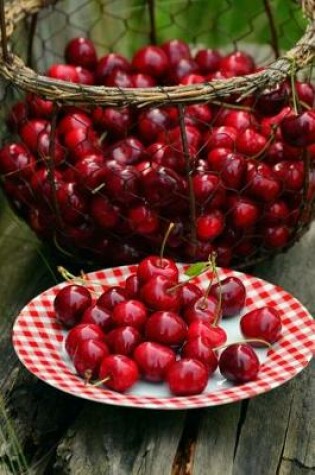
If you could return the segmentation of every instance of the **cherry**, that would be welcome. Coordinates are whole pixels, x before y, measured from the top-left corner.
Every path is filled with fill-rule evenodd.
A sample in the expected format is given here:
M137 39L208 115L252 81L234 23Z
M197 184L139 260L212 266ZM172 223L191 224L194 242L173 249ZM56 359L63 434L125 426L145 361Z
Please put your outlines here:
M97 128L108 130L109 133L115 137L120 138L126 135L128 130L131 126L131 121L132 121L130 109L128 107L116 108L106 107L104 108L98 107L93 111L92 116L93 122Z
M145 235L149 235L158 231L159 227L159 219L157 214L152 209L145 205L140 205L130 209L128 213L128 219L130 226L130 228L139 234Z
M180 293L182 305L184 307L191 305L198 299L202 297L203 293L201 289L196 285L190 282L187 282L180 287Z
M219 117L216 121L216 124L229 127L233 127L240 132L244 132L243 131L254 126L256 122L254 117L252 113L246 111L240 110L226 110L225 114L223 115L221 119Z
M138 345L134 352L133 357L139 368L140 372L145 379L152 382L159 382L163 381L169 368L176 360L176 353L170 348L154 342L143 342Z
M80 320L82 316L84 311L92 304L92 300L91 296L89 292L85 287L78 285L68 285L59 290L54 300L54 309L57 319L61 324L67 328L71 328Z
M192 358L197 360L204 364L208 371L208 376L210 376L216 369L218 365L218 358L216 354L209 345L208 340L202 336L198 336L193 339L189 339L183 346L181 354L185 358Z
M84 129L88 129L92 127L92 121L90 117L85 113L80 111L80 112L76 111L76 112L67 114L62 118L58 124L58 131L61 136L64 136L68 132L74 129L82 128Z
M285 223L289 220L290 210L288 206L285 201L281 200L279 200L272 203L268 204L264 207L264 222L271 225L276 224Z
M139 379L139 372L138 368L136 364L133 360L128 357L124 355L109 355L104 358L101 363L99 373L99 377L102 382L109 388L115 391L120 392L124 392L131 388Z
M169 63L168 58L163 49L157 46L152 45L148 45L141 48L136 52L132 60L132 65L134 69L143 74L147 74L152 76L155 78L160 78L165 75L169 67Z
M43 119L31 119L24 123L21 127L19 132L23 142L31 152L35 153L37 152L38 140L40 133L45 131L50 134L50 126L48 122Z
M207 150L209 151L213 149L220 148L225 148L233 151L235 146L235 142L238 136L238 132L236 128L229 126L221 126L219 127L214 127L210 133L208 137L206 137ZM240 152L241 154L241 149Z
M233 224L236 228L241 229L246 229L250 228L258 221L259 215L259 208L254 202L247 198L238 198L234 203L231 210L231 216Z
M191 53L188 44L181 40L177 39L173 39L166 42L161 45L161 47L166 54L168 58L169 62L171 66L176 65L180 60L184 58L189 59L191 58Z
M130 326L134 327L138 329L142 328L146 322L148 316L148 312L146 308L142 302L137 300L127 300L116 304L113 310L112 317L113 322L117 326Z
M236 383L244 383L256 379L260 366L259 360L255 352L249 344L243 343L245 344L233 344L222 351L219 360L219 368L222 375L229 380Z
M274 116L270 117L265 117L261 120L260 125L260 132L267 138L269 138L274 135L277 140L281 140L282 138L280 129L280 125L285 117L289 117L293 115L292 109L288 106L282 109L279 113Z
M315 93L314 86L310 83L305 82L295 81L295 85L296 91L299 101L303 102L303 103L308 105L312 108L314 107Z
M210 324L216 321L218 310L219 312L218 306L217 299L212 296L203 297L203 296L195 301L194 303L190 305L185 307L183 311L183 316L188 325L195 321L202 321Z
M113 326L113 322L111 313L107 308L103 308L96 304L89 307L84 311L81 319L81 323L92 323L98 325L102 330L106 331Z
M181 85L185 85L198 84L206 82L206 77L199 74L193 73L191 73L186 75L181 79L180 83ZM187 120L185 117L185 123L189 123L191 122L188 117Z
M126 355L127 356L132 355L135 349L140 343L142 339L141 335L137 329L133 326L122 326L124 327L119 327L112 330L106 335L106 342L113 353L118 354Z
M180 83L183 79L189 75L200 72L197 64L193 59L189 58L182 58L177 62L178 63L173 65L169 72L167 80L172 84L176 84Z
M261 308L257 308L246 314L241 318L240 323L242 334L247 338L256 338L264 340L271 344L276 342L281 336L282 324L279 312L275 308L266 306ZM259 342L251 344L254 346L262 346Z
M175 283L171 281L163 275L155 275L145 282L140 291L140 295L142 300L149 308L153 310L178 311L181 304L179 291L176 289L172 289Z
M223 182L228 188L233 189L239 190L242 188L246 174L246 160L244 156L240 154L230 152L225 155L222 151L223 149L215 149L210 152L208 156L208 162L216 171L220 172L220 176ZM214 152L218 152L220 150L221 155L219 163L213 163Z
M139 280L137 274L132 274L126 278L125 283L125 290L127 297L127 298L132 299L137 299L137 298L139 294L139 288L140 288L139 284Z
M144 196L150 204L168 207L174 200L178 200L179 196L184 192L181 177L175 172L169 168L165 167L156 168L152 167L147 169L142 173L141 182Z
M95 324L87 324L84 323L77 325L70 330L66 337L65 342L65 348L67 352L72 360L75 355L79 344L83 341L90 340L98 340L104 342L105 335L99 326Z
M95 83L95 78L93 73L87 69L84 68L80 66L76 66L75 69L77 73L78 79L78 83L88 85L94 85Z
M100 365L102 361L105 357L109 355L109 350L107 346L103 341L90 339L88 340L84 340L79 342L77 346L76 350L73 356L73 363L78 374L82 377L87 381L98 376L99 372Z
M207 104L193 104L195 105L190 105L185 108L185 123L188 125L196 126L204 129L208 129L211 122L212 116L212 112L210 108Z
M9 129L13 132L18 132L21 126L28 118L29 113L28 108L25 103L26 102L20 101L13 105L6 120L7 125Z
M266 164L260 164L254 161L249 161L247 167L247 174L246 178L248 185L248 189L253 196L265 202L270 202L275 200L279 195L281 191L280 183L276 178L276 174L273 173L270 167Z
M127 298L125 290L121 287L117 286L113 286L108 289L99 297L97 301L97 305L110 311L112 311L116 305L127 300Z
M269 226L263 229L263 237L264 243L267 248L276 249L281 248L288 244L290 236L290 231L288 227L283 225L276 226Z
M194 175L192 180L193 184L193 188L196 200L200 205L207 206L207 208L215 208L220 207L224 203L225 197L225 192L223 188L222 183L219 177L212 173L201 173L199 172Z
M181 345L184 341L186 337L187 333L187 325L183 320L177 313L169 311L160 311L153 313L147 321L145 327L145 334L147 339L151 341L162 343L168 346L177 346Z
M135 73L136 74L131 74L131 80L134 88L142 88L155 87L156 85L156 81L152 76L147 74Z
M292 162L284 160L272 166L273 171L275 175L282 183L283 187L285 191L294 192L301 190L303 188L305 175L304 174L304 163L301 161Z
M296 115L291 115L288 117L284 117L280 125L283 138L289 145L297 147L304 147L313 144L315 141L315 112L312 110L308 110Z
M120 203L125 204L127 203L128 205L137 199L139 195L138 186L139 188L139 172L132 166L127 165L125 166L118 164L114 161L113 161L115 165L111 169L107 162L107 165L109 168L105 176L105 181L107 193L109 197Z
M202 74L207 74L215 72L219 69L221 59L221 55L217 50L209 49L201 49L196 53L195 58L195 60L198 65L200 70Z
M138 132L140 137L144 142L149 143L153 142L157 139L159 132L166 129L169 125L169 117L166 111L160 108L151 108L140 113L138 120Z
M225 317L230 317L234 316L238 314L244 309L246 300L246 290L244 285L241 280L235 277L227 277L219 283L213 285L210 290L210 295L214 296L218 301L221 294L221 303L222 315Z
M206 241L213 240L219 236L223 231L225 223L224 216L221 212L217 210L207 214L205 214L197 218L196 223L196 231L198 239L202 241Z
M87 211L87 205L85 200L82 195L78 192L78 188L76 183L61 183L56 192L56 198L62 217L63 221L68 224L76 224L81 221Z
M81 127L79 128L74 128L70 130L65 134L63 138L65 146L68 148L72 158L75 162L79 159L84 158L88 155L93 154L98 154L100 151L97 141L96 133L90 128L85 128Z
M179 274L178 269L174 261L163 257L151 255L143 259L139 264L137 271L137 276L141 284L142 284L148 281L153 277L162 276L175 283L178 281L178 276Z
M111 203L111 202L106 196L100 195L94 195L90 203L90 209L91 215L94 219L98 226L99 226L103 229L111 229L115 227L118 223L120 218L120 211L119 207Z
M170 367L167 373L167 381L172 393L177 396L189 396L199 394L204 390L207 384L209 374L204 364L196 359L190 358L184 358L173 363Z
M93 70L96 66L97 62L97 57L95 47L92 41L86 38L82 37L78 37L72 39L67 45L65 51L65 58L67 63Z
M261 154L265 150L267 143L267 141L265 137L251 128L247 128L247 129L241 132L237 137L235 142L236 150L240 153L249 157L253 157Z
M131 70L131 66L129 62L126 58L121 55L117 53L109 53L99 59L96 69L96 79L98 84L103 84L106 77L110 75L114 70L118 70L128 72Z
M184 249L185 254L187 258L192 260L194 261L203 260L207 260L209 256L213 251L214 249L212 243L199 241L197 240L192 241L194 242L191 241L187 243Z
M255 105L256 110L261 114L265 116L273 116L279 113L287 104L289 97L289 89L285 82L284 84L277 85L274 89L264 92L259 96Z
M53 78L57 80L70 82L77 83L79 82L79 78L75 66L62 64L53 64L48 70L46 74L48 75L46 76Z
M220 327L212 325L204 321L196 320L191 323L188 328L187 336L187 340L193 340L198 337L202 337L205 340L207 340L207 344L209 348L215 348L219 346L224 344L227 340L227 335L224 329Z
M129 88L133 87L133 84L131 76L128 72L117 69L115 69L108 75L104 78L103 84L108 87Z
M40 159L44 162L48 160L53 160L55 166L59 166L59 165L63 164L66 158L66 150L62 146L58 138L56 136L52 148L52 144L50 134L44 131L38 135L37 154Z
M4 145L0 151L0 173L4 175L10 175L10 178L13 179L23 178L28 179L34 173L35 161L33 157L23 145L14 143Z
M41 97L34 94L28 94L26 98L26 102L29 110L30 115L35 118L40 118L49 120L51 118L53 111L53 102L42 98Z
M255 64L251 56L245 53L246 52L237 51L226 56L221 59L220 64L220 70L231 73L235 76L240 76L250 74L254 72L255 68Z

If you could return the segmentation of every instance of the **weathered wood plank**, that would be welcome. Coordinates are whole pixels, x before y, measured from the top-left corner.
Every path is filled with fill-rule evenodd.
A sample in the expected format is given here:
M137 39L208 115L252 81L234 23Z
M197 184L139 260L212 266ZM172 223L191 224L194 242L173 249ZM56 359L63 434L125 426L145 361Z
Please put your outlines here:
M170 475L172 465L183 428L185 416L184 412L171 413L158 411L150 411L119 408L112 408L91 403L87 403L84 410L69 431L58 448L55 467L56 473L66 473L78 475L129 475L133 474Z

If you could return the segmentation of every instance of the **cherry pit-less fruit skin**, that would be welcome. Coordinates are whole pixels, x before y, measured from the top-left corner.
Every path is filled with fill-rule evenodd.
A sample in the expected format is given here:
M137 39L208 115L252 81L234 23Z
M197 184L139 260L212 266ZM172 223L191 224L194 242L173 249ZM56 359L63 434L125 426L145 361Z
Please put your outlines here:
M208 382L208 371L204 364L193 358L183 358L175 362L171 365L167 373L167 382L172 393L176 396L190 396L200 394L205 388Z
M92 323L97 325L105 332L109 330L113 325L112 314L108 309L101 307L96 304L95 305L88 307L84 312L80 321L80 323Z
M260 368L259 360L255 352L249 344L243 343L239 344L232 344L223 350L219 358L219 368L222 376L231 381L238 384L248 382L256 379Z
M142 302L138 300L132 299L133 300L128 300L118 303L113 309L112 317L113 323L117 326L132 326L140 330L145 324L148 317L148 310Z
M124 355L109 355L104 358L101 363L99 373L99 379L104 382L107 387L115 391L120 392L124 392L131 388L139 379L139 371L137 366L135 362L130 358Z
M115 328L108 333L107 334L105 339L112 353L125 355L128 356L132 355L135 349L141 342L143 338L140 332L135 327L129 326L124 326L122 327Z
M211 288L210 295L214 296L218 301L221 293L221 305L222 313L224 317L232 317L239 314L243 310L245 306L246 300L246 290L244 285L241 280L235 277L227 277L218 283L214 284Z
M194 339L198 337L202 337L202 338L207 340L207 345L211 348L215 348L220 346L224 344L227 340L227 335L224 329L218 326L214 326L209 323L200 320L196 320L191 323L188 328L187 335L187 340L189 341Z
M182 357L187 358L192 358L196 359L205 365L208 370L208 376L212 375L216 369L218 365L218 359L217 355L213 349L209 346L209 342L207 338L200 336L195 337L197 338L190 339L184 344L181 353Z
M167 278L161 275L157 275L148 280L142 287L140 291L140 296L142 300L145 304L150 310L175 311L179 311L181 304L179 289L175 289L176 281L175 283L171 281Z
M85 287L78 285L68 285L60 290L56 296L54 302L54 309L57 319L61 324L67 328L71 328L79 322L84 312L87 308L91 306L92 302L91 296L89 292Z
M185 341L187 334L187 325L183 319L177 313L170 311L159 311L152 314L146 323L145 332L146 338L150 341L154 341L169 346L180 346Z
M65 342L65 348L70 358L73 358L77 350L78 345L83 341L88 340L94 340L105 341L105 334L99 326L95 324L89 324L83 323L77 325L70 330L66 337Z
M73 363L78 374L86 380L94 379L98 377L100 365L102 360L109 355L109 350L105 342L98 340L88 339L90 340L84 340L79 343L73 356Z
M266 307L257 308L243 315L240 321L240 328L245 338L256 338L261 339L271 344L275 343L281 337L282 325L280 314L276 308L265 306ZM261 343L253 341L252 346L266 346Z
M176 354L172 349L164 345L154 342L147 342L140 343L134 352L133 357L139 368L141 374L146 381L156 382L160 382L164 381L167 372L169 368L176 360Z
M139 263L137 271L137 275L140 283L142 284L146 282L153 277L158 276L163 276L172 281L177 282L178 280L178 270L175 262L170 259L164 258L157 256L148 256Z

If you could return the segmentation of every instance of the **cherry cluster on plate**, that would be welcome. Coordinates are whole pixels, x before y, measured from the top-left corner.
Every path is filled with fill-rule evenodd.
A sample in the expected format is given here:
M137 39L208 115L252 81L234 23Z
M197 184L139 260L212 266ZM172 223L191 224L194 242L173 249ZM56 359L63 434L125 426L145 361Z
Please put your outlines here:
M156 252L170 220L176 223L176 229L168 243L168 253L186 261L205 260L213 250L217 253L219 265L226 266L262 251L274 251L285 247L294 237L298 224L307 224L311 218L311 203L315 194L315 128L314 89L312 84L295 80L293 91L288 81L260 94L241 100L235 94L224 99L185 106L182 123L178 107L174 104L140 110L131 105L122 107L62 106L58 110L54 140L50 141L51 119L55 111L53 103L33 94L13 106L7 119L8 127L17 137L16 141L8 143L0 150L0 171L5 191L14 207L40 237L53 242L60 248L108 264L139 262L142 257ZM52 80L113 87L132 88L203 83L253 73L259 70L251 56L239 50L224 56L214 49L204 48L195 52L182 40L171 40L159 46L149 45L137 50L130 61L119 53L110 53L98 58L93 42L85 38L74 38L67 45L65 51L66 64L53 64L46 73ZM307 155L309 166L305 167Z
M260 362L251 345L269 345L277 341L281 335L281 319L275 307L263 307L252 310L241 317L240 324L241 332L248 340L231 344L226 344L227 336L225 330L218 325L220 319L237 316L245 309L246 291L240 279L231 276L212 284L212 278L206 291L190 281L202 272L210 271L218 276L213 262L193 264L186 272L186 280L179 282L179 271L173 260L154 255L141 260L134 274L129 274L122 286L110 286L94 299L86 286L75 284L66 285L58 293L54 301L54 308L57 320L69 331L65 338L65 348L78 374L88 382L97 380L96 385L102 384L115 391L124 392L141 378L151 383L167 382L171 393L178 396L199 394L205 389L209 378L218 367L222 375L229 380L238 383L254 380L259 372Z

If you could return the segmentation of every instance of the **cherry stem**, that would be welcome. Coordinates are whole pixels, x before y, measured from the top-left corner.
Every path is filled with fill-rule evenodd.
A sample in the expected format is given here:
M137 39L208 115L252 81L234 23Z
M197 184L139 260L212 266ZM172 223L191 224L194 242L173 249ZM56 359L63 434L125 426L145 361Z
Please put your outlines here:
M169 293L183 286L191 281L195 279L204 273L212 269L212 265L211 267L208 263L204 268L198 275L194 275L190 277L184 281L180 282L166 290Z
M77 282L84 286L95 285L103 287L103 285L97 282L89 281L84 271L81 271L81 276L76 276L68 271L67 269L62 266L58 266L57 270L61 275L67 282ZM94 291L90 291L93 293L97 296L99 296L99 294Z
M216 269L216 265L215 261L216 255L215 253L210 254L208 260L209 268L211 269L213 273L208 285L208 286L204 295L203 302L200 306L201 310L206 308L206 304L207 298L208 298L213 284L214 276L218 279L218 275ZM218 318L216 314L216 316L214 326L216 325ZM220 301L220 307L221 305L221 299Z
M218 274L217 267L214 259L213 263L213 267L214 273L218 283L219 289L219 299L216 308L216 312L214 321L212 325L214 327L218 325L220 317L222 302L222 288L220 278Z
M228 347L234 345L238 344L255 343L261 343L265 345L270 349L272 348L272 345L268 342L262 339L256 338L250 338L252 339L242 340L241 342L241 340L229 343L226 343L217 347L213 348L213 350L220 350Z
M272 132L269 138L264 146L257 154L252 156L251 158L256 160L264 154L265 152L269 147L273 141L275 137L275 128L272 129Z
M160 255L160 262L162 266L162 262L164 254L166 243L172 231L175 226L176 225L172 222L171 222L164 236L163 241L161 246Z
M87 369L84 374L84 384L89 384L92 377L92 371L89 369Z
M90 383L93 387L97 387L102 385L111 379L111 378L112 377L108 376L102 380L98 381L94 383Z

